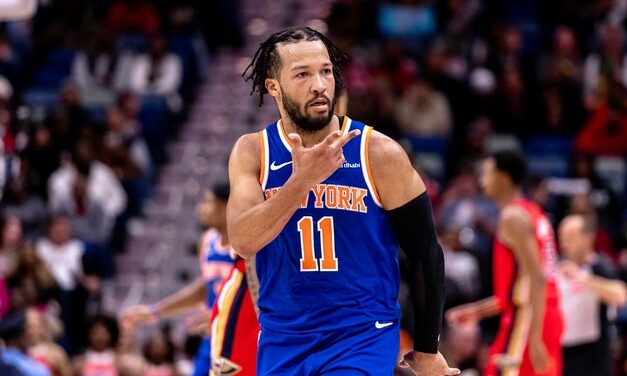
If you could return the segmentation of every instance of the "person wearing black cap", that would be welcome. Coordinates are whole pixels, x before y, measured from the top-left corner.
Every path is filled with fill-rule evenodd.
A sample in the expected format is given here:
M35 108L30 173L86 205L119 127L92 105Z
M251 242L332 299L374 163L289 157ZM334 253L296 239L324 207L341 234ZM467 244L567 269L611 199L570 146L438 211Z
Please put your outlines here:
M19 372L15 375L32 376L51 376L46 367L38 363L26 355L26 350L28 346L26 332L26 315L24 311L18 311L5 316L0 322L0 337L4 342L5 347L0 354L1 361L12 366ZM2 364L0 366L1 375L5 375Z

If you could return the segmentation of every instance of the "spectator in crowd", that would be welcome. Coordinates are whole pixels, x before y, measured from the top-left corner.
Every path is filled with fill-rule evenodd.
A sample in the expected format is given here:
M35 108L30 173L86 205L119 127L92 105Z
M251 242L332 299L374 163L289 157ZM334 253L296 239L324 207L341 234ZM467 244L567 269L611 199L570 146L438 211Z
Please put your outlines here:
M157 12L152 2L145 0L115 0L111 6L107 18L107 26L110 32L115 35L122 34L130 34L137 33L147 35L153 34L159 31L159 20Z
M121 182L127 194L130 214L137 215L142 213L142 202L147 198L152 167L148 147L143 138L139 135L138 122L124 113L121 108L114 106L107 111L107 131L104 136L103 160L113 171Z
M9 296L10 292L4 277L0 277L0 320L9 312L10 306L10 300Z
M48 121L51 126L52 140L63 151L71 151L73 146L80 137L84 136L86 132L89 132L88 116L80 104L80 95L75 84L71 82L65 82L61 88L60 93L60 101L59 105L49 117Z
M4 362L13 366L24 376L51 376L50 372L45 367L26 355L29 344L28 338L26 330L27 320L25 311L17 311L3 318L0 322L0 337L4 342L6 347L0 352L0 356Z
M23 242L22 222L16 217L5 218L2 224L0 238L0 277L4 277L13 272L17 266L18 259Z
M29 191L45 200L48 198L48 181L53 172L59 168L61 153L58 142L55 140L50 128L50 124L43 124L39 123L34 125L30 137L30 141L23 152L21 160L26 171L27 186Z
M28 355L46 367L53 376L72 376L72 369L67 355L63 349L57 344L53 340L44 315L43 315L35 309L30 309L26 311L26 332L29 340L30 346L28 350Z
M98 273L101 277L112 278L114 272L113 263L113 255L108 247L113 227L118 216L125 210L127 203L127 197L118 179L110 168L101 162L94 159L94 146L87 139L81 139L75 146L73 151L72 162L63 165L50 177L49 186L49 206L52 212L62 214L68 217L72 223L72 227L77 237L85 243L88 268Z
M477 178L471 171L465 171L456 176L451 182L443 194L439 208L436 212L440 228L458 228L463 235L461 245L465 248L479 254L488 254L491 246L491 239L496 225L497 207L479 193L479 188Z
M80 338L80 327L84 321L87 298L83 285L88 291L95 292L99 289L100 282L97 277L86 275L83 271L82 260L84 252L84 245L76 239L72 238L72 230L70 222L67 217L57 216L52 218L49 223L47 237L40 239L37 243L37 254L47 266L60 289L61 318L65 326L65 331L62 343L68 352L73 353Z
M445 137L450 134L452 126L452 114L448 101L444 95L432 88L425 79L418 78L405 92L396 105L394 113L398 125L401 131L408 135L418 137Z
M621 306L627 302L627 288L624 282L618 280L611 259L595 252L594 245L596 230L596 223L592 216L572 215L563 219L559 227L559 244L565 259L561 265L561 277L559 281L562 309L565 321L565 330L563 338L564 371L563 375L569 376L583 375L588 376L612 374L610 323L608 317L608 306Z
M0 202L2 205L0 212L4 217L9 218L13 217L19 219L22 224L25 239L34 240L41 234L41 230L45 223L47 214L46 205L42 197L35 194L29 189L28 182L29 166L20 159L19 163L15 163L15 166L18 171L5 187L5 192Z
M579 48L576 37L572 28L565 26L560 26L554 31L552 51L541 63L541 78L545 81L541 113L543 117L534 128L534 133L545 134L552 134L566 136L573 136L581 127L585 114L581 97L581 74L582 68L579 53Z
M15 136L12 127L12 115L10 107L10 102L12 95L12 91L11 84L4 78L0 75L0 200L2 198L5 188L10 182L15 174L13 170L15 158Z
M91 318L86 326L87 344L86 351L82 355L75 358L74 363L75 374L82 376L117 375L120 373L121 367L116 349L118 342L120 333L118 325L115 319L111 317L98 315Z
M175 346L165 333L161 331L157 331L149 337L144 346L144 357L146 360L146 368L142 376L177 376L175 365Z
M128 71L131 60L130 54L122 52L118 52L115 48L115 42L110 34L103 33L89 41L87 48L78 52L74 58L72 68L72 80L81 91L83 95L87 94L92 90L100 89L120 91L126 88L128 83Z
M478 327L473 325L466 325L464 326L447 326L443 332L441 342L442 352L448 361L452 363L456 367L464 369L462 375L472 376L481 374L478 370L482 368L480 364L478 364L481 334Z
M444 34L462 39L466 36L471 35L473 27L481 9L481 2L478 0L463 1L459 0L451 0L439 3L436 2L436 7L440 6L441 8L439 14L441 19L437 22Z
M0 31L0 76L7 77L12 86L14 86L18 78L19 65L22 57L20 55L13 46L10 40L6 34Z
M624 31L622 27L608 24L602 24L598 30L598 51L591 52L585 59L583 70L583 93L586 107L590 110L594 110L598 105L599 99L603 97L610 85L615 82L627 87L627 56L624 50Z
M169 108L175 113L180 111L182 104L178 92L182 79L182 65L179 57L173 54L168 51L166 39L162 35L156 34L151 37L149 41L149 47L147 52L138 56L135 60L130 69L129 84L130 90L141 95L155 95L167 97Z
M56 308L54 305L54 300L59 298L59 288L57 283L48 266L37 254L38 250L35 244L29 242L24 245L18 257L17 263L15 268L8 277L9 286L16 287L22 291L29 286L33 286L36 294L26 302L25 306L35 307L44 314L50 315L56 313ZM25 300L29 296L23 296Z
M622 84L609 82L609 91L607 95L607 100L601 102L578 135L575 142L575 148L578 152L587 154L600 155L627 156L627 89Z
M455 284L455 290L461 292L460 296L454 297L449 295L446 299L459 299L458 304L472 301L476 299L480 290L479 265L477 260L470 252L465 251L460 238L463 235L459 228L452 226L450 228L442 229L439 239L443 249L445 262L445 277Z

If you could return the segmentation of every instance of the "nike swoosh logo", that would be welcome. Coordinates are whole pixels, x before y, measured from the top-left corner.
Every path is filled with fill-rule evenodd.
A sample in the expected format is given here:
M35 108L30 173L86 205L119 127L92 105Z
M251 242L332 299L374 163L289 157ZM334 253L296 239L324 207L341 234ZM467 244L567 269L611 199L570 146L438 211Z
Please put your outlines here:
M281 169L283 167L288 165L292 163L292 161L290 161L277 165L276 166L275 162L274 160L270 166L270 168L273 172L274 171Z
M378 321L375 322L375 326L377 329L381 329L387 327L394 324L392 323L394 322L389 322L381 323Z

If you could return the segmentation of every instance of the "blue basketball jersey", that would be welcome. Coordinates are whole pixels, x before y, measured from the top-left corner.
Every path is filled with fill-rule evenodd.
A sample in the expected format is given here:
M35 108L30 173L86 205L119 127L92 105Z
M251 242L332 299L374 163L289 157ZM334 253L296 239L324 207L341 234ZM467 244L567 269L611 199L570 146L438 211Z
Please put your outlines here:
M203 251L200 260L200 264L203 277L206 282L207 301L206 302L208 308L211 309L222 286L223 281L227 278L230 273L234 263L234 259L231 246L222 246L222 237L217 229L210 229L205 233L203 241Z
M326 180L312 188L296 212L279 235L256 254L256 268L260 286L259 295L260 327L282 332L329 330L380 320L396 320L400 317L398 304L399 270L397 259L398 244L377 195L370 172L367 147L372 128L343 116L342 131L361 130L361 134L347 143L342 150L347 161ZM260 131L261 153L261 173L260 180L266 200L280 190L292 173L290 141L279 120Z

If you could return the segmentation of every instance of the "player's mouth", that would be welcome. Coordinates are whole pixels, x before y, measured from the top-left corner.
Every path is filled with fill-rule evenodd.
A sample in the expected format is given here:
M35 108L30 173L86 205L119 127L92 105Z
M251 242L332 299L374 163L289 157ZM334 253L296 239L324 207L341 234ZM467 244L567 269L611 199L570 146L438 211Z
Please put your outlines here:
M320 98L310 102L309 107L313 108L315 111L319 112L323 112L328 110L329 103L327 99L325 98Z

